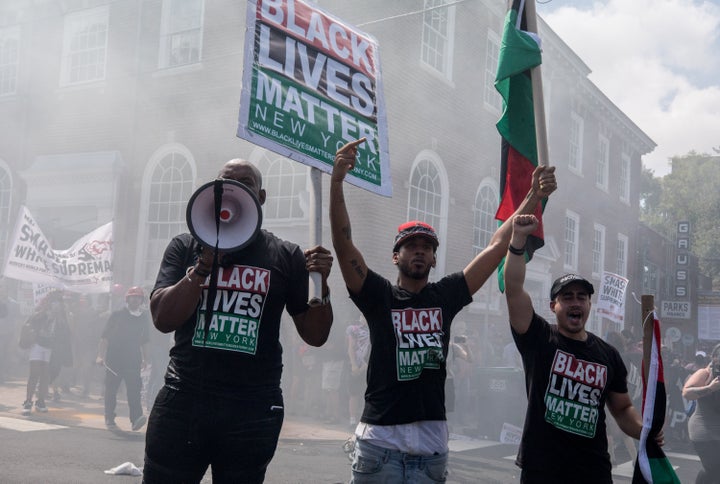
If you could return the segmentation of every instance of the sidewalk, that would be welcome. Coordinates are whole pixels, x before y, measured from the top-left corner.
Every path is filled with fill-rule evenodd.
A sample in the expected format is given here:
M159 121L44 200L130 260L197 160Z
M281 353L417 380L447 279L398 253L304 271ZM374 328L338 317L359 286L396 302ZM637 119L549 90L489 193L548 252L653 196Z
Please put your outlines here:
M105 429L104 418L104 408L102 398L97 395L92 395L86 398L76 394L63 394L60 401L47 400L48 413L40 413L33 410L30 416L22 416L22 404L25 399L26 387L26 381L18 380L11 380L0 384L0 417L28 420L30 422L38 422L55 425ZM351 434L350 429L344 429L339 427L317 422L312 418L286 414L280 437L281 440L326 440L345 441ZM128 416L127 404L121 391L118 395L118 401L116 422L121 430L131 432ZM144 433L144 428L136 433Z

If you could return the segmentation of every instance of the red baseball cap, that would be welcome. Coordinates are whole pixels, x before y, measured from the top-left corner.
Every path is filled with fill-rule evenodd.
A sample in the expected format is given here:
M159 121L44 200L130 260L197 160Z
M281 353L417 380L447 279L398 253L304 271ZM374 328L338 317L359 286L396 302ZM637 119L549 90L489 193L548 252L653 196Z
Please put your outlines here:
M415 220L416 221L409 221L400 225L394 241L393 252L397 252L402 244L406 242L410 237L420 236L424 237L430 241L436 250L439 245L439 241L435 229L427 223Z

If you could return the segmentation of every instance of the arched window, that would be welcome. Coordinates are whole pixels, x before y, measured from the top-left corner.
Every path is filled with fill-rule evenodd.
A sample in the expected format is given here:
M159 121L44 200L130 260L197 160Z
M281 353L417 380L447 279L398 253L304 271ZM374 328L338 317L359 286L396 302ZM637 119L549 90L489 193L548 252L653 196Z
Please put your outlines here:
M150 282L154 281L165 249L169 241L176 235L188 231L185 214L187 203L193 192L195 176L195 170L194 163L189 155L181 150L170 149L159 154L154 162L150 162L146 171L143 190L143 197L146 209L145 226L145 242L138 247L145 247L146 251L142 262L140 275L144 281Z
M417 156L410 173L407 220L420 220L433 226L437 232L441 242L437 255L435 270L431 274L431 281L445 275L445 246L442 242L447 231L448 194L449 192L447 174L441 159L436 153L430 150L425 150Z
M258 160L253 160L261 171L263 178L263 187L267 194L264 206L264 220L275 222L304 221L307 217L308 189L307 185L308 179L308 167L297 162L276 155L264 149Z
M10 210L11 204L12 182L11 174L8 167L4 162L0 161L0 227L5 227L5 230L0 230L0 267L4 267L5 259L5 255L8 248L8 239L9 235L14 230L10 226Z
M473 243L474 255L478 254L488 245L493 234L496 230L498 226L495 216L498 206L498 191L495 183L489 182L483 182L477 191L473 208Z
M427 159L422 159L415 166L411 174L408 207L408 220L420 220L430 224L438 231L442 214L442 188L440 178L439 170L431 160Z
M473 207L473 255L477 255L488 245L493 234L497 230L498 224L495 218L495 214L499 205L498 184L493 180L487 179L482 181L477 191ZM491 276L483 285L480 290L475 296L475 299L487 308L492 308L497 309L498 301L497 282L497 278Z

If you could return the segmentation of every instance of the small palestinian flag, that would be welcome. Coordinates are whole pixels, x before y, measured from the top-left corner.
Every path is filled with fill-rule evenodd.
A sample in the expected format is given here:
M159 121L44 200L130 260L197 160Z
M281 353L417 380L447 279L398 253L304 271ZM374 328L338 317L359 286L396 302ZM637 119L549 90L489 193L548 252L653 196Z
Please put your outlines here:
M645 381L645 362L643 362L643 425L633 477L632 484L681 484L672 466L655 439L662 428L665 420L666 408L666 396L661 349L661 338L660 323L653 313L653 332L651 353L647 381Z

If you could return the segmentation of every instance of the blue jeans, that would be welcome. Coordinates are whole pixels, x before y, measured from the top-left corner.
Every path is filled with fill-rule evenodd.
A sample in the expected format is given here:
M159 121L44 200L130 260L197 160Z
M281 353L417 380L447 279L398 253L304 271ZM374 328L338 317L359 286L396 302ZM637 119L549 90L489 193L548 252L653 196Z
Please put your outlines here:
M411 484L442 483L446 482L448 457L447 453L429 456L420 456L383 448L362 440L358 439L355 444L352 466L352 475L351 484L364 484L368 483L377 484L385 483L392 484Z
M241 398L227 398L214 395L186 393L164 386L159 392L149 418L146 434L145 460L143 474L143 484L200 483L209 465L212 470L212 483L262 483L268 466L275 452L284 416L282 392L279 388L260 392L249 393Z

